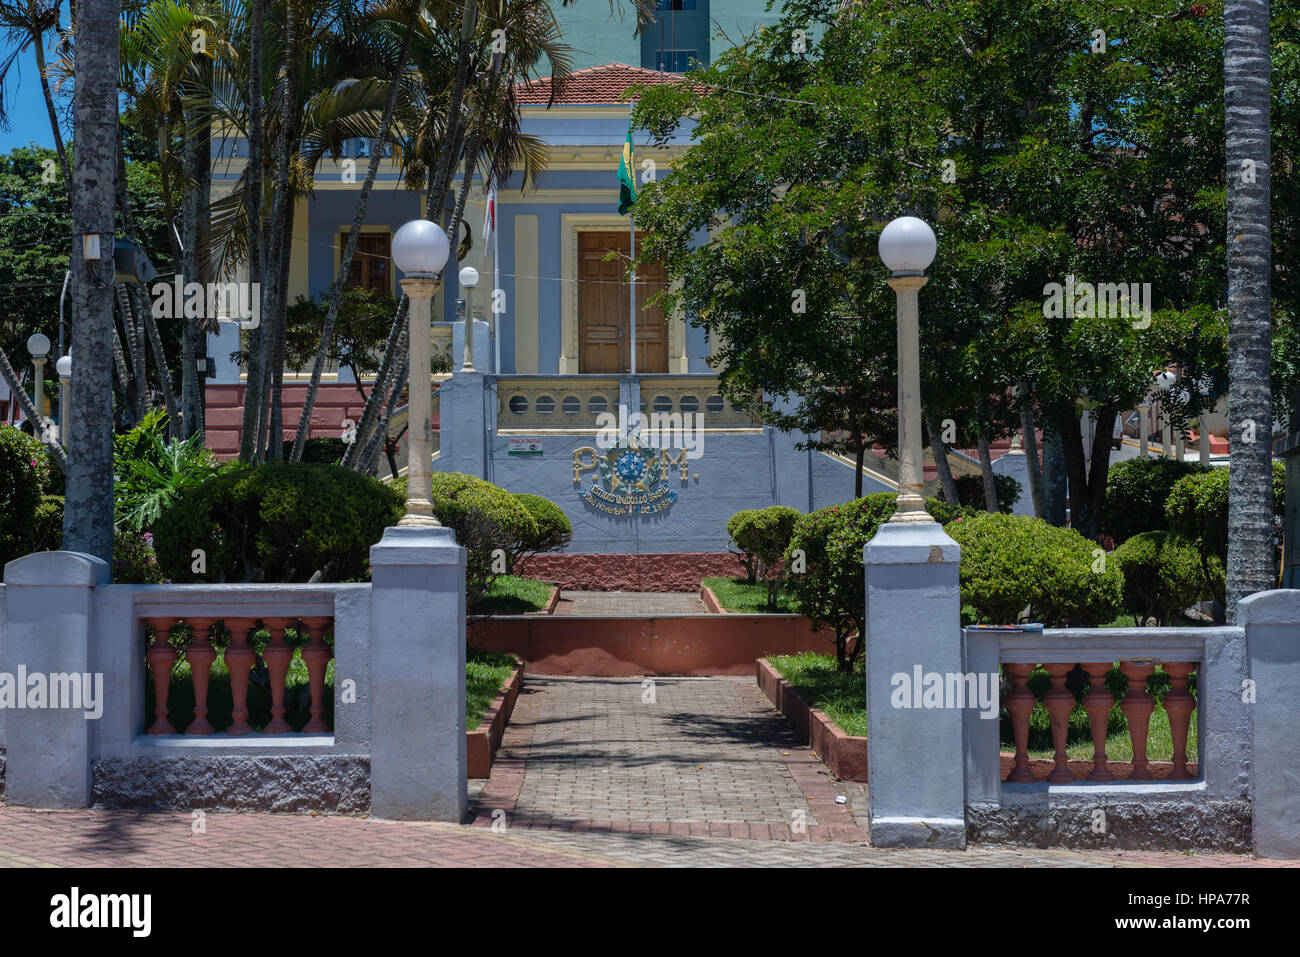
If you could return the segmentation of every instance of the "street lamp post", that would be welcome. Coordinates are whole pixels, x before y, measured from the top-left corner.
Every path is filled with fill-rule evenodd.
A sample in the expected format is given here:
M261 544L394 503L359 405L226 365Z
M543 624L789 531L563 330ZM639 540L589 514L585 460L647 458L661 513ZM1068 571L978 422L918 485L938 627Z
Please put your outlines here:
M69 353L57 359L56 370L60 380L59 409L59 437L66 449L69 433L69 416L70 394L69 382L72 368L72 360Z
M465 291L465 314L464 343L462 372L473 372L473 350L474 328L473 293L479 279L478 271L472 267L467 266L460 270L458 277L460 285Z
M1140 457L1144 459L1149 455L1149 423L1151 403L1146 399L1138 405L1140 440Z
M392 257L397 268L405 274L400 286L409 299L409 393L408 416L409 432L406 512L397 525L405 527L436 527L442 525L433 514L431 470L432 458L431 334L430 325L432 299L439 286L439 277L450 253L447 237L438 225L426 220L412 220L399 228L392 241Z
M1173 426L1164 402L1162 400L1162 410L1164 421L1162 432L1162 457L1168 457L1174 454L1173 449ZM1176 377L1173 373L1165 370L1156 376L1154 381L1157 388L1161 393L1167 393L1175 383Z
M882 261L893 272L888 284L896 291L897 309L898 376L899 492L896 510L890 522L934 522L925 509L923 486L921 411L919 376L919 289L928 281L924 271L934 259L937 247L935 235L929 225L915 217L906 216L890 221L879 237L879 251Z
M868 818L869 841L876 847L926 845L930 847L963 848L966 844L966 783L961 776L936 770L960 762L965 720L959 708L919 710L897 708L896 676L914 672L918 661L937 674L965 672L960 624L960 547L926 511L923 495L918 309L918 291L926 282L924 271L934 259L937 245L933 230L920 219L905 217L889 222L879 237L880 257L893 274L888 283L896 291L898 344L899 490L896 512L863 547L864 593L865 699L872 726L867 758L873 782Z
M33 397L38 419L33 425L34 435L39 438L45 426L44 409L43 369L49 353L51 344L49 338L40 333L35 333L27 339L27 347L32 359L35 369L34 392Z

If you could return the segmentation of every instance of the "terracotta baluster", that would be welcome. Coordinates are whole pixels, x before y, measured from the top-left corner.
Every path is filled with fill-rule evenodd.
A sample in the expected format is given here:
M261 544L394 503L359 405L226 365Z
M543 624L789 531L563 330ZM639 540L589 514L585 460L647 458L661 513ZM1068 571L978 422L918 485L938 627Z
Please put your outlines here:
M1154 665L1150 663L1126 662L1119 663L1121 671L1128 679L1128 690L1120 706L1127 720L1133 753L1131 780L1151 780L1152 776L1148 768L1147 747L1150 718L1156 703L1146 689L1146 679L1154 673Z
M1047 776L1047 781L1054 783L1070 783L1077 779L1068 767L1067 740L1070 714L1075 704L1074 694L1065 686L1065 678L1075 665L1067 663L1045 663L1043 666L1051 676L1052 684L1042 700L1051 720L1051 731L1053 740L1055 767Z
M303 729L303 733L322 733L331 730L324 718L324 693L326 669L332 653L331 649L323 640L323 635L331 620L327 617L308 617L301 620L311 638L301 651L301 655L308 671L311 702L310 707L310 719Z
M249 734L254 730L247 720L249 712L247 706L248 676L255 662L256 652L248 641L248 634L257 621L253 618L225 618L223 622L231 634L231 640L224 653L224 660L230 675L231 690L233 703L231 723L226 732L231 735Z
M215 730L207 718L209 711L207 702L210 679L211 666L217 655L209 640L209 632L216 619L212 618L189 618L185 620L194 632L192 640L185 650L185 658L190 666L195 696L194 718L184 733L191 735L213 734Z
M1029 766L1027 752L1030 716L1036 702L1035 696L1027 687L1027 679L1033 668L1032 664L1009 663L1004 666L1012 678L1013 686L1008 695L1006 705L1012 721L1014 742L1016 750L1013 768L1006 779L1009 782L1032 782L1036 780Z
M168 643L170 629L178 619L174 617L154 617L143 619L154 630L155 640L147 649L145 657L152 671L155 693L154 721L147 730L147 734L175 734L175 729L168 720L168 703L170 679L177 657L175 650Z
M1105 676L1113 666L1109 663L1090 663L1081 665L1089 676L1089 688L1083 699L1083 706L1088 715L1094 745L1093 768L1085 779L1091 781L1114 781L1114 775L1108 770L1106 747L1108 718L1114 699L1105 684Z
M1169 720L1173 750L1172 768L1167 780L1189 780L1191 776L1187 769L1187 758L1186 749L1191 715L1196 705L1196 700L1187 687L1189 674L1197 667L1194 663L1164 663L1164 670L1171 676L1171 689L1164 695L1163 704Z
M265 734L280 734L292 732L292 727L284 717L286 709L284 702L286 676L293 656L293 650L285 640L284 633L291 620L287 618L263 618L263 622L273 639L263 648L262 657L266 664L269 675L271 698L271 720L264 729Z

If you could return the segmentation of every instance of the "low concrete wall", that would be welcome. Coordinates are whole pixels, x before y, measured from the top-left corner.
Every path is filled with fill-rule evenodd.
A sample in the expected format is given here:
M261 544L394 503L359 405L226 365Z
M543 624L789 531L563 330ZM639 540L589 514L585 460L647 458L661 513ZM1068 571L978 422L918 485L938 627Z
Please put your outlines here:
M541 674L622 677L646 675L752 675L755 660L773 654L791 654L809 650L823 652L833 647L825 636L813 631L807 619L796 615L750 615L729 614L650 618L611 616L505 616L475 621L469 627L470 644L485 651L514 653L524 659L530 671Z

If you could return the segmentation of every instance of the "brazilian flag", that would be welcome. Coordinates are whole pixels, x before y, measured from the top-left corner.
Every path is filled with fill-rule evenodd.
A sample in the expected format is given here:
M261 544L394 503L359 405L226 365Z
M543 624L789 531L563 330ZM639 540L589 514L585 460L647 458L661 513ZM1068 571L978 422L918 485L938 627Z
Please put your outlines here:
M629 128L619 165L618 176L620 187L619 213L624 216L630 211L636 200L632 130L631 123Z

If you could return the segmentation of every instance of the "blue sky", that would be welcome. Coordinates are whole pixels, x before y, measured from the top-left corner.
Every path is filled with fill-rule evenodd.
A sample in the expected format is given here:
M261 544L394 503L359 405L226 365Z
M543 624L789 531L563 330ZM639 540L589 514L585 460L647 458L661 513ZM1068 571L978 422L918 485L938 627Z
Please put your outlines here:
M0 131L0 153L6 153L19 146L24 146L33 140L39 145L53 148L53 139L40 87L39 76L32 53L29 49L21 55L17 64L12 68L6 85L5 94L9 109L10 129Z

